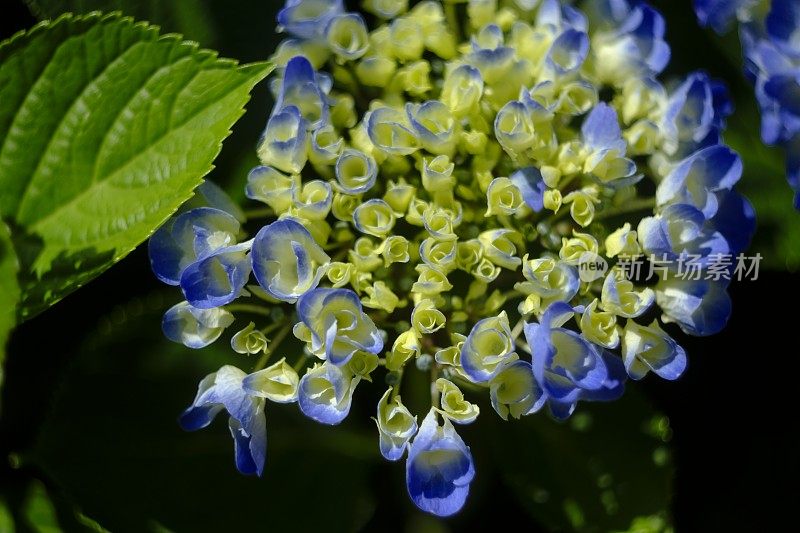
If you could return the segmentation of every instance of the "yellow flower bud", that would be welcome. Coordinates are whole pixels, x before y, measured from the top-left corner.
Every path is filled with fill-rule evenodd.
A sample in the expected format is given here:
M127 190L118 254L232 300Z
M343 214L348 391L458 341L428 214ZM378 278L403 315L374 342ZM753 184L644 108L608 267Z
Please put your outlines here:
M421 264L416 266L416 271L420 273L418 279L412 286L411 291L417 294L421 294L426 296L430 296L451 290L452 286L449 282L445 273L427 264Z
M499 215L514 215L523 204L523 198L517 186L513 184L509 178L506 177L494 178L489 185L487 192L487 200L488 208L486 216Z
M473 422L479 414L479 407L466 400L461 390L452 382L443 378L438 378L435 384L436 390L441 394L440 399L440 404L441 408L436 410L454 422L461 424L467 424Z
M354 274L356 269L354 265L350 263L336 262L330 263L326 272L326 276L334 288L341 288L350 282Z
M376 281L372 286L368 286L363 289L367 294L368 298L361 299L364 306L375 309L381 309L391 314L401 303L399 299L383 281Z
M598 310L598 300L594 299L585 309L580 321L581 330L585 338L599 345L610 349L614 349L619 345L620 339L620 334L617 325L616 315L612 313Z
M395 212L397 216L400 216L408 210L410 204L416 193L416 187L409 185L402 177L396 182L389 180L383 199Z
M401 369L410 358L417 357L420 353L420 349L418 335L416 330L411 329L400 334L394 342L391 350L386 357L386 368L391 371L397 371Z
M423 335L432 333L444 327L446 320L444 314L436 308L432 300L428 298L424 298L419 301L414 308L411 319L412 325L418 333Z

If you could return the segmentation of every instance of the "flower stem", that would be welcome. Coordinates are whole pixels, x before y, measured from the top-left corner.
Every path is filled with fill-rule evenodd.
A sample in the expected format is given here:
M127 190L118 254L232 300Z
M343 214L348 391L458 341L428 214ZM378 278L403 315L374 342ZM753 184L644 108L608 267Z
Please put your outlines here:
M454 2L449 1L445 1L444 4L445 16L448 24L451 28L457 43L461 43L462 38L461 29L459 22L456 5Z
M233 304L225 306L226 310L233 313L238 312L243 312L255 314L267 317L271 316L270 315L270 311L263 307L257 305L249 304Z
M655 197L650 197L648 198L641 198L629 201L623 205L616 208L609 209L602 211L595 215L594 220L598 220L615 216L628 213L645 210L652 210L655 205Z
M277 334L270 344L269 349L265 354L260 357L256 364L254 372L264 368L272 355L284 339L292 329L292 325L291 321L287 321L281 330Z
M270 208L266 207L268 208L263 208L247 210L244 213L245 217L249 220L257 218L262 218L275 215L274 211Z

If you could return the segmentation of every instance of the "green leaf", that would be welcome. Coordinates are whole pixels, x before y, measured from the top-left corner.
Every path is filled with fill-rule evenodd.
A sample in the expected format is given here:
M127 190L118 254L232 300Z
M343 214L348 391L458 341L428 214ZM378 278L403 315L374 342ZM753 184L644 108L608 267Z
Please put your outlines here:
M3 381L3 365L5 357L5 349L10 333L16 323L16 308L20 295L20 289L17 280L17 275L19 267L18 261L12 245L9 231L5 224L0 221L0 387Z
M199 42L206 46L215 46L218 37L213 17L209 13L209 0L173 0L169 1L159 0L26 0L31 12L40 19L54 19L65 13L87 14L93 11L109 12L119 11L138 20L144 20L159 25L163 30L180 33L188 38Z
M22 268L22 302L19 315L26 318L40 312L111 266L139 245L187 199L209 171L233 123L241 116L251 88L273 69L268 63L239 66L174 35L159 36L155 27L115 15L94 14L76 17L67 15L17 35L0 45L0 191L0 214L9 223Z

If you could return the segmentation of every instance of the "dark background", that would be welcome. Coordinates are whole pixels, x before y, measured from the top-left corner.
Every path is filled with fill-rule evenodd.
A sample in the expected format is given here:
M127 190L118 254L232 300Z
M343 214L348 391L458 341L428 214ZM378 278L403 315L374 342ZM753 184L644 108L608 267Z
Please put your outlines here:
M197 434L183 434L174 420L191 400L200 377L228 362L245 368L253 362L219 349L191 351L160 338L160 316L178 297L152 277L143 247L94 282L16 330L10 342L0 420L0 496L22 532L48 512L34 495L46 493L59 524L69 531L84 528L76 508L112 531L297 530L325 527L330 531L365 530L441 531L494 528L511 520L526 524L525 531L600 531L628 529L635 516L666 516L678 531L777 531L793 523L798 499L798 420L795 390L800 367L797 333L798 275L782 271L800 245L781 250L775 244L800 225L798 217L780 207L781 217L763 216L755 244L770 260L771 269L762 271L758 280L732 284L734 316L724 333L704 340L676 335L691 356L688 371L677 383L662 382L655 377L630 385L624 400L608 405L579 406L580 415L561 425L542 415L504 425L484 401L479 423L459 430L475 456L478 474L464 512L454 518L440 521L416 511L404 492L404 465L387 463L379 457L374 426L368 417L384 386L379 382L360 385L351 417L339 428L320 427L298 415L294 406L268 405L268 465L263 480L240 477L233 467L232 443L223 421ZM688 0L655 3L665 12L673 58L667 76L702 68L730 83L738 110L731 122L732 135L745 157L747 191L777 190L781 193L764 204L792 203L780 171L780 153L756 148L758 127L751 90L741 77L738 58L730 59L736 38L720 39L697 27ZM165 28L182 31L242 62L266 59L277 43L273 21L278 2L191 2L207 25L193 24L194 36L181 25L186 18L163 1L158 13ZM270 108L265 84L261 84L226 144L211 178L233 191L240 190L248 169L254 164L253 146ZM37 21L22 2L3 0L1 39ZM115 2L137 13L158 2Z

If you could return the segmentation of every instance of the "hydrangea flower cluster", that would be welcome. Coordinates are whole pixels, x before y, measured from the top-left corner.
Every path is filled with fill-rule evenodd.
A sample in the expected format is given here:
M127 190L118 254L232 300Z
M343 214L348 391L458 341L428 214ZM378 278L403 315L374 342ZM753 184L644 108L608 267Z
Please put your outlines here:
M685 279L670 274L690 254L702 270L713 267L716 255L738 253L746 246L753 229L753 209L733 188L741 173L741 159L720 141L729 106L723 86L698 71L668 90L656 79L670 56L661 15L646 4L614 0L589 2L587 14L556 0L475 0L457 2L365 0L371 30L362 14L346 12L340 0L289 0L278 16L279 28L289 35L276 52L275 105L257 149L261 164L249 173L246 196L263 204L261 228L251 240L243 240L242 221L219 200L182 212L159 230L149 242L153 269L160 280L179 287L186 299L166 312L163 325L166 336L193 349L209 345L242 315L256 317L231 337L233 352L261 355L251 374L228 365L201 380L197 396L180 420L188 431L204 427L220 412L227 412L239 471L261 475L265 462L265 410L270 402L295 402L306 417L331 426L346 419L358 386L387 387L375 410L379 451L390 462L405 458L408 494L419 509L444 517L463 507L476 469L471 454L455 428L476 421L481 409L463 393L485 393L497 415L504 419L528 416L545 408L557 419L569 418L580 401L610 401L622 395L626 378L640 379L650 372L673 381L686 368L686 353L661 326L671 322L690 335L709 335L723 328L731 310L724 277ZM413 413L401 398L402 377L418 371L430 381L431 401L428 413ZM659 255L667 265L650 285L624 274L622 260L643 254ZM286 353L279 345L290 333L304 345L303 353ZM586 270L583 265L611 264L607 272Z
M725 33L736 19L740 22L740 37L745 58L745 73L754 85L756 97L761 111L761 137L766 144L783 146L786 151L787 180L795 192L794 205L800 210L800 3L796 0L695 0L694 5L700 23L704 26L710 26L720 34Z

